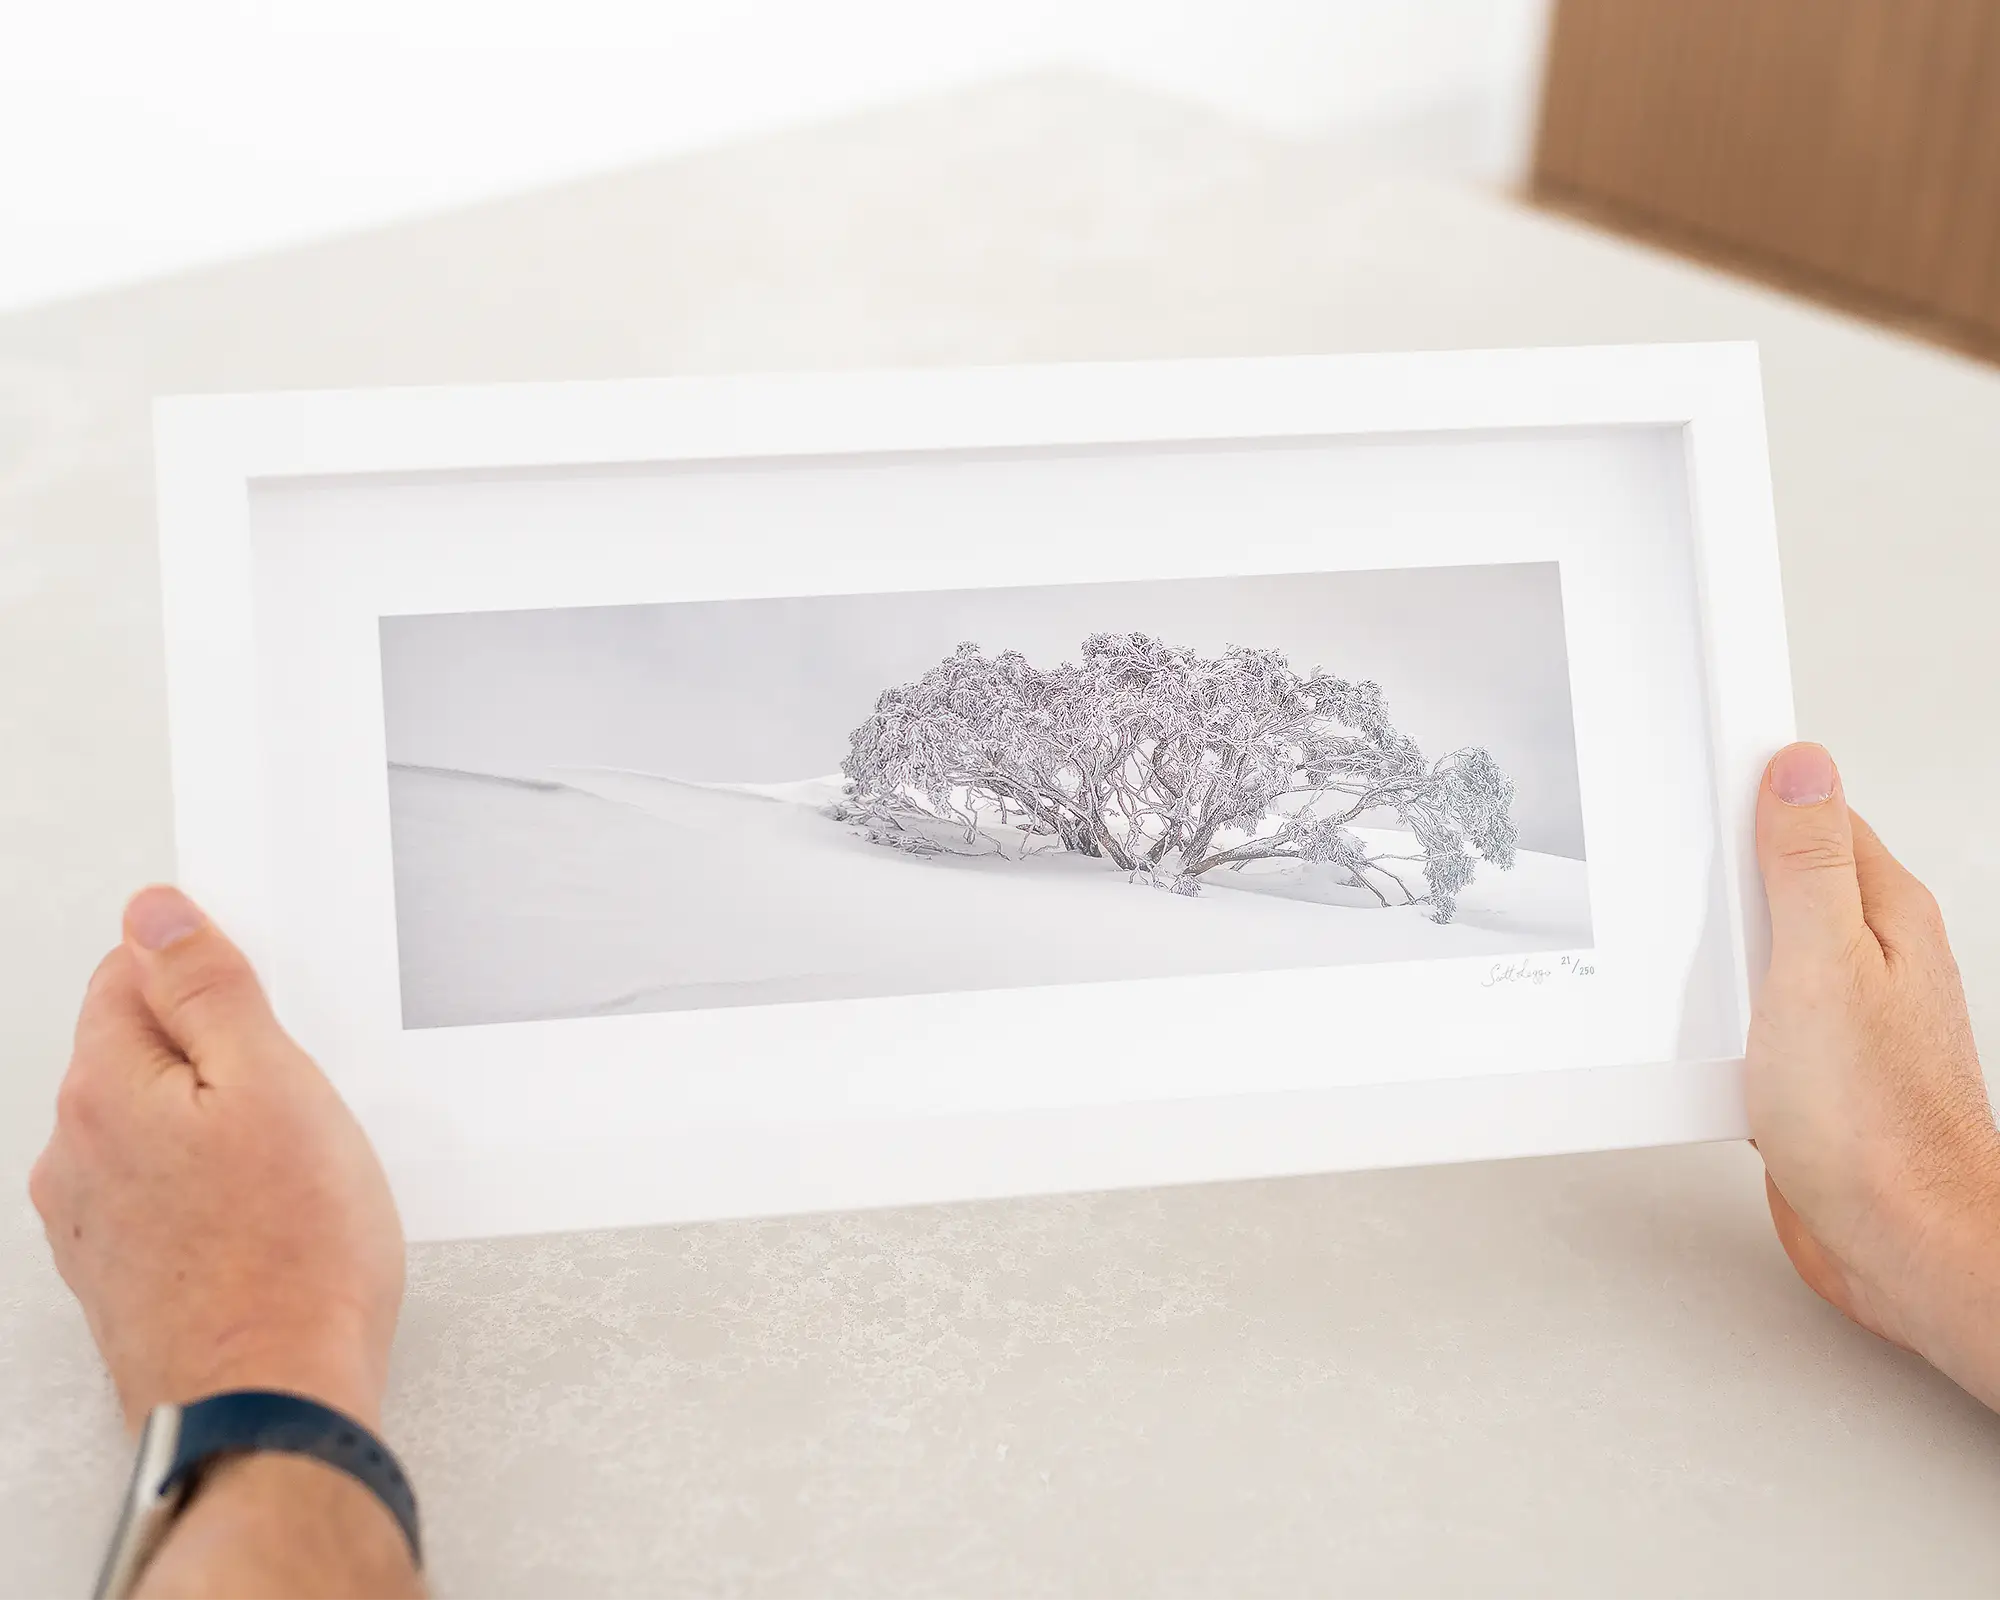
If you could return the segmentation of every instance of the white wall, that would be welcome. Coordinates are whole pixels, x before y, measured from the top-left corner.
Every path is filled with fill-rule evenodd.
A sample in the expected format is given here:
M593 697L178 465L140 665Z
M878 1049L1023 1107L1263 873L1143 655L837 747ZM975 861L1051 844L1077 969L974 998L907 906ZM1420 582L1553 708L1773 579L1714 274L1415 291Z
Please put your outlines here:
M1013 0L991 6L916 0L559 0L0 0L0 309L630 163L743 133L1034 66L1074 66L1185 95L1276 131L1354 136L1387 156L1484 176L1508 176L1524 151L1547 0Z

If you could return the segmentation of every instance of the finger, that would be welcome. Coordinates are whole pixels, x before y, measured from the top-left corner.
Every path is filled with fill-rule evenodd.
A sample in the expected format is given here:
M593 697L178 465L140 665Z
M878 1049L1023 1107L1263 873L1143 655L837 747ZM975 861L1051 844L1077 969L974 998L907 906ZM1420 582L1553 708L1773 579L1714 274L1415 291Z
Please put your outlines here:
M166 885L142 890L127 906L124 922L125 946L130 953L142 996L163 1033L191 1061L206 1080L277 1053L271 1047L283 1036L248 960L183 893Z
M1943 937L1943 922L1935 900L1924 884L1895 858L1869 824L1860 815L1850 812L1858 877L1865 919L1885 947L1900 953L1932 944Z
M1854 1313L1844 1274L1809 1231L1767 1173L1766 1178L1767 1201L1779 1241L1802 1281L1824 1300L1852 1319Z
M59 1232L67 1232L66 1223L70 1207L71 1185L66 1163L54 1139L39 1155L30 1170L28 1182L29 1199L43 1221L50 1243L55 1244Z
M79 1076L144 1082L173 1067L188 1068L187 1060L163 1032L141 990L138 971L129 950L121 943L102 959L87 985L75 1027L73 1053L66 1082Z
M39 1217L54 1265L65 1282L75 1286L72 1266L84 1240L86 1225L81 1193L72 1162L58 1141L52 1141L37 1159L29 1174L28 1195Z
M59 1133L40 1154L29 1173L28 1195L41 1221L52 1258L66 1282L70 1279L69 1265L85 1239L88 1221L87 1210L88 1185L80 1181L76 1156Z
M1819 960L1848 953L1867 935L1849 817L1832 758L1817 744L1792 744L1774 755L1759 791L1756 822L1757 847L1771 914L1774 962L1787 959Z

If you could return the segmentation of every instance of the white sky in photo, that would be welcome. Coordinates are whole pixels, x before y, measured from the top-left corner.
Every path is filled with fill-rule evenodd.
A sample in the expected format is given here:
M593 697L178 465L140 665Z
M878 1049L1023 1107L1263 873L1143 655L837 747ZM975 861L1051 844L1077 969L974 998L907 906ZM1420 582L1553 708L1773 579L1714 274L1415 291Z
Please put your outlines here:
M968 638L990 652L1017 648L1039 667L1072 658L1090 631L1139 629L1212 654L1231 644L1281 648L1302 672L1318 668L1383 684L1392 721L1434 758L1462 745L1484 744L1516 783L1522 847L1580 859L1584 852L1559 569L1553 562L1504 565L391 617L381 623L387 754L395 762L510 773L567 765L616 767L702 781L773 782L832 773L881 690L912 679Z

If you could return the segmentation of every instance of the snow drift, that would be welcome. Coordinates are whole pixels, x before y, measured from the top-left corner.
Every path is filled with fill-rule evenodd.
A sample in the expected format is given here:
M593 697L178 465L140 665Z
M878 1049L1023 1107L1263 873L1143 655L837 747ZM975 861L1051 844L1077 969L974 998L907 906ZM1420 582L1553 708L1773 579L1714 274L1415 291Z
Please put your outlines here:
M1036 851L1020 830L992 830L929 855L882 849L821 812L840 792L838 776L774 784L706 784L598 768L490 775L392 764L389 777L404 1025L421 1027L1575 948L1591 943L1585 863L1521 851L1511 872L1483 871L1459 895L1457 921L1440 927L1411 905L1384 909L1326 865L1274 861L1211 875L1198 899L1151 891L1100 859ZM1393 832L1361 830L1391 849L1402 845Z

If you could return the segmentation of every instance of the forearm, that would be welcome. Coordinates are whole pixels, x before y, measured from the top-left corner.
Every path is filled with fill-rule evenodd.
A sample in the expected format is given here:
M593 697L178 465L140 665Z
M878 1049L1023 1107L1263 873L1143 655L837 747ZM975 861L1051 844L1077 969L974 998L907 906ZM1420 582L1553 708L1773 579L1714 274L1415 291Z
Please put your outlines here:
M1918 1347L1929 1361L1993 1410L2000 1411L2000 1179L1983 1185L1966 1199L1940 1237L1925 1241L1923 1253L1929 1269L1923 1274L1922 1307L1917 1320Z
M151 1600L231 1600L235 1597L347 1597L351 1600L397 1600L425 1594L399 1525L375 1495L347 1474L306 1456L266 1453L226 1461L209 1473L143 1573L136 1593Z

